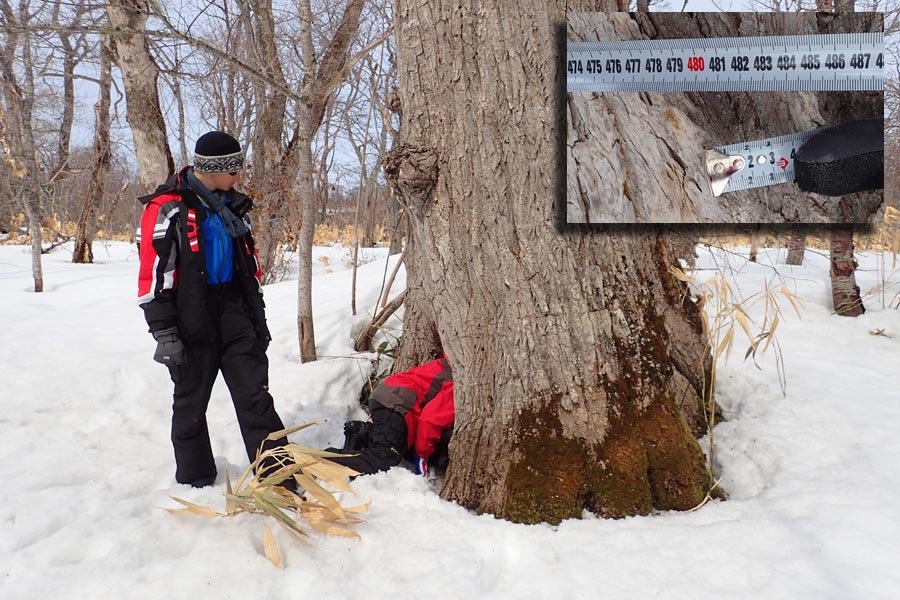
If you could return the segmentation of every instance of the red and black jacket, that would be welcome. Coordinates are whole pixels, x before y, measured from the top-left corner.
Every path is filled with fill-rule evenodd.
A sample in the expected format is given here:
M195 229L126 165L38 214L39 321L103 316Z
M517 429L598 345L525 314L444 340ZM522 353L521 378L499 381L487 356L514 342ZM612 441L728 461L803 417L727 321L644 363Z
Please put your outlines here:
M417 455L424 458L431 456L443 432L453 426L455 415L454 407L452 371L445 356L440 359L435 360L410 370L389 376L378 385L370 398L387 407L404 414L408 430L407 448L414 448Z
M145 207L141 218L140 263L138 290L138 304L143 308L150 332L175 326L182 340L192 342L216 341L216 330L206 304L207 277L203 235L200 224L207 216L207 210L196 195L182 181L184 169L149 195L138 198ZM258 259L250 232L234 240L234 278L252 318L258 338L264 343L271 339L266 323ZM238 217L243 218L252 207L252 201L244 194L232 190L227 193L231 199L229 206Z

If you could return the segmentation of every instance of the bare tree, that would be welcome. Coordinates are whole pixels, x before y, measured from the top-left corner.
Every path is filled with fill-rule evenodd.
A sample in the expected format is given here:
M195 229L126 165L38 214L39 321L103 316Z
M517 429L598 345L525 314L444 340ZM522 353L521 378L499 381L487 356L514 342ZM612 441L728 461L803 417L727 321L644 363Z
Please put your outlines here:
M254 196L257 202L257 240L262 270L267 281L275 263L277 246L285 242L283 235L290 217L296 164L295 158L285 152L285 124L287 97L277 88L290 88L285 76L277 38L271 0L250 0L243 8L243 14L252 20L251 28L254 51L251 61L265 76L269 83L258 81L254 82L254 92L257 109L255 129L253 137L253 171L252 175Z
M761 243L764 243L765 239L765 235L760 225L757 224L751 227L750 234L750 248L748 260L751 262L757 262L757 256L759 247Z
M63 71L61 75L63 87L63 112L59 130L57 164L50 179L54 180L58 177L64 177L67 171L75 107L75 100L74 83L76 66L84 56L84 50L79 49L84 45L86 36L83 32L77 36L73 35L60 21L60 16L61 3L53 3L51 23L59 27L58 38L63 50ZM73 26L77 24L87 9L85 5L76 5L72 22L68 25Z
M360 16L364 4L364 0L348 0L341 21L318 61L314 52L312 33L312 12L309 0L301 0L300 37L305 74L300 93L302 101L298 103L298 127L288 147L288 152L297 151L299 171L298 186L302 207L299 247L301 271L298 282L298 335L302 362L316 360L315 339L312 308L312 281L311 277L312 251L315 222L315 194L312 175L314 169L311 144L322 121L329 98L344 79L348 71L349 49L358 29Z
M28 2L21 2L17 13L7 0L0 0L0 31L4 34L5 42L0 55L0 68L5 113L0 113L0 133L3 139L5 162L13 177L13 193L21 197L27 217L32 238L32 272L35 292L43 292L42 247L41 222L42 218L40 168L32 121L35 101L35 85L33 56L30 35L25 28L35 13Z
M148 39L144 32L153 4L151 0L107 0L106 8L109 21L116 35L111 36L114 59L121 71L127 100L127 120L132 132L142 192L147 193L166 180L173 174L175 168L167 140L167 130L160 106L158 86L159 69L150 49Z
M112 61L108 38L104 39L101 48L99 97L95 107L94 160L91 170L90 186L77 222L73 262L78 263L93 263L92 245L95 227L96 212L103 199L104 193L104 184L111 160L110 131L110 115L112 79L111 66Z

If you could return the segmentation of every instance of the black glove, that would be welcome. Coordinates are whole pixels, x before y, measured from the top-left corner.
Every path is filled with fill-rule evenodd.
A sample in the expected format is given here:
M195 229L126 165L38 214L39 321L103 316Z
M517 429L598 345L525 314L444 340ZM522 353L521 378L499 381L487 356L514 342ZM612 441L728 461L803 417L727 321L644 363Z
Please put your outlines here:
M177 329L172 327L153 332L153 337L158 343L156 351L154 355L154 360L167 366L172 367L182 364L186 361L185 356L185 350L183 345L177 334Z

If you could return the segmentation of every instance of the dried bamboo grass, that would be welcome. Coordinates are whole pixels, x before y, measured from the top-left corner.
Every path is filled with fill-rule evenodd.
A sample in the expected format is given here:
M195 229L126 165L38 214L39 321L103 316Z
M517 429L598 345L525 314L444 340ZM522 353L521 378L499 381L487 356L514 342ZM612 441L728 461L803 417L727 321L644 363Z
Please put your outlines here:
M716 404L714 398L718 361L723 358L726 363L734 348L735 332L739 328L750 342L744 354L744 360L752 357L755 366L761 369L756 359L772 345L776 354L776 361L782 393L787 394L781 351L775 335L778 327L784 318L781 297L788 301L798 317L802 317L803 300L782 285L773 288L767 280L763 291L742 299L733 289L726 276L725 266L705 282L697 283L697 271L687 272L677 267L672 267L671 272L678 279L689 285L700 312L704 335L712 357L709 379L703 390L705 414L708 426L710 444L708 460L710 472L714 472ZM749 309L763 303L763 321L758 326L749 313Z
M300 523L301 518L313 530L326 535L358 538L360 536L350 528L364 520L359 515L367 511L370 504L348 507L342 506L334 493L341 492L353 493L347 479L360 473L327 459L342 455L323 451L296 444L287 445L256 453L257 457L233 485L226 469L225 511L221 512L172 496L183 508L165 508L171 514L200 516L208 519L233 517L245 513L273 518L292 539L306 546L312 546L309 533ZM277 568L284 566L277 541L265 522L263 528L263 548L266 556ZM316 423L308 423L271 433L266 440L277 440ZM286 489L283 484L292 478L305 493L298 494ZM272 464L278 467L260 468Z

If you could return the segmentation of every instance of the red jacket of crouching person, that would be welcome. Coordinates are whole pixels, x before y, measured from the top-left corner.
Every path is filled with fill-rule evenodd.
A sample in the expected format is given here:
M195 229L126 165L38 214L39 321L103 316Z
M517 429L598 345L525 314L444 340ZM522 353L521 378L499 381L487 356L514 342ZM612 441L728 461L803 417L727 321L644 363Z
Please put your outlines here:
M454 409L452 371L445 354L443 357L406 371L389 376L380 383L372 393L371 398L384 406L404 415L407 426L407 449L413 448L419 457L426 459L432 455L444 431L452 427L455 418Z

